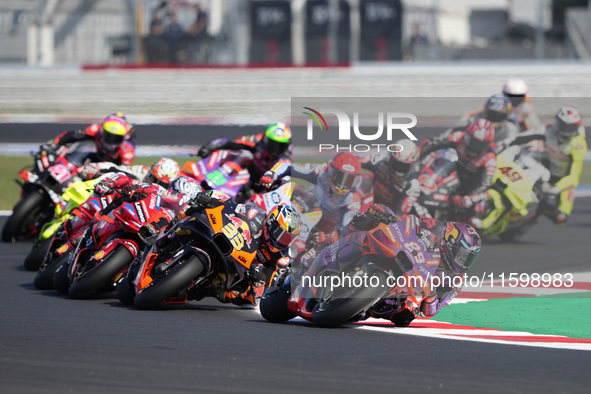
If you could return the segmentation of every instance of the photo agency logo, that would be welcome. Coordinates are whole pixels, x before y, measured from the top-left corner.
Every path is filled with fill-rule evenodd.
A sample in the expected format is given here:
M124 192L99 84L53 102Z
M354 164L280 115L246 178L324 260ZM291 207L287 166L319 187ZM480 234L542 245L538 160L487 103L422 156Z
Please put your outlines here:
M418 123L415 114L399 112L377 112L377 129L368 130L367 126L363 132L360 128L360 112L352 112L352 119L346 112L335 109L324 109L316 110L310 107L301 107L306 111L302 113L308 116L306 128L306 137L308 141L314 141L316 129L323 133L331 133L330 138L331 142L337 139L338 143L318 143L318 152L326 152L331 151L336 152L365 153L375 150L379 152L399 152L404 148L400 145L391 142L404 138L416 141L415 135L410 130ZM338 124L338 132L331 126L330 131L325 116L327 114L336 117Z

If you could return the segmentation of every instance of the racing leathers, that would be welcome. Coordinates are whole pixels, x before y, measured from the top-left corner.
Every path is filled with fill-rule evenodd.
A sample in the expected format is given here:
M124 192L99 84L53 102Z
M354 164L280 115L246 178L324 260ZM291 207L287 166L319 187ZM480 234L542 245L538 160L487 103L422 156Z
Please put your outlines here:
M236 215L243 221L247 223L250 231L249 238L254 239L261 238L257 250L256 255L247 274L249 279L248 284L240 289L229 290L220 286L224 281L220 278L212 280L214 296L222 303L232 303L236 305L257 305L266 287L274 283L279 275L286 271L289 263L288 249L278 250L267 244L262 235L263 227L267 216L266 211L254 202L248 202L243 204L237 204L235 210ZM180 214L179 218L190 215L196 211L212 208L229 203L236 204L236 202L228 196L220 192L215 191L201 192L189 204L189 208Z
M465 136L465 131L455 131L450 134L446 134L423 142L420 147L420 153L423 157L433 151L448 148L454 148L458 153L457 172L460 183L457 196L453 196L452 203L467 214L468 223L478 229L482 228L482 222L485 217L485 203L489 197L489 191L497 164L497 159L494 150L494 143L480 155L469 158L464 144L462 144L462 140Z
M249 170L251 178L251 183L253 183L261 178L265 172L269 170L278 162L284 160L291 161L291 150L289 149L285 154L278 157L273 157L262 142L264 134L260 134L243 136L233 141L223 137L212 141L206 144L199 150L198 155L202 157L208 156L216 150L231 150L232 154L229 159L237 162Z
M542 212L558 225L564 225L572 212L574 201L574 192L579 183L584 161L588 148L586 141L585 129L583 125L579 127L576 135L562 140L558 138L558 134L554 124L548 123L545 127L545 133L541 133L536 130L522 134L514 140L513 145L528 145L532 142L542 142L544 146L541 162L549 170L551 175L548 183L545 187L545 206Z
M359 317L363 320L371 317L387 319L399 326L406 326L417 317L431 317L435 315L446 305L460 293L463 285L464 272L460 273L455 273L440 260L435 276L439 277L441 286L424 286L420 295L417 291L417 285L413 293L415 298L420 300L418 304L405 295L404 289L396 288L370 308L364 316ZM435 244L441 237L441 232L445 230L446 222L438 221L434 219L421 219L413 215L397 216L388 208L380 204L373 204L367 212L355 215L349 224L333 233L329 242L333 243L355 232L367 232L376 228L382 223L387 225L401 220L405 221L405 228L416 229L417 234L421 234L421 239L433 241L433 247L439 247ZM346 261L358 261L361 253L355 254L356 248L351 248L352 253L348 255L342 252L339 256L342 265L346 265Z
M123 143L115 150L111 151L103 149L100 139L102 126L101 124L93 124L81 130L74 130L64 131L46 145L54 149L62 146L81 141L93 141L97 147L97 153L91 156L91 161L99 162L104 161L110 161L117 164L131 165L135 157L135 129L131 128L128 132Z
M294 164L291 169L291 174L292 178L299 178L307 181L313 184L310 191L322 211L322 217L315 227L315 230L326 234L334 230L337 225L342 225L349 222L354 215L361 211L365 204L373 202L373 193L370 191L371 187L371 179L367 178L361 178L361 181L348 192L343 194L337 194L333 192L330 183L327 164Z
M411 171L401 180L394 179L387 157L380 160L371 159L371 161L362 164L362 168L367 169L373 173L374 177L373 183L374 189L374 199L375 203L383 204L392 210L395 214L400 215L409 214L421 193L421 189L418 179L418 173L415 171Z
M511 142L518 134L520 130L518 124L518 118L514 111L512 115L506 120L499 122L491 122L495 130L495 145L493 149L496 154L498 154L508 147ZM466 130L465 129L468 125L475 122L484 116L484 110L480 110L470 114L457 126L452 128L450 132Z

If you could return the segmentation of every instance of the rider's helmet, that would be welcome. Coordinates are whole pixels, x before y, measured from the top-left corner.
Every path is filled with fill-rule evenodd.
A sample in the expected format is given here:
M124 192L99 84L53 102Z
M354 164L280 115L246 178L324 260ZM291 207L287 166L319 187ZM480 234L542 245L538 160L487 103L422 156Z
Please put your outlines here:
M556 134L556 137L559 142L562 142L578 134L578 130L582 123L582 119L579 111L573 107L568 105L565 105L560 108L556 114L555 119L554 126Z
M130 128L125 116L120 111L107 116L103 122L100 132L100 149L106 152L114 152L122 145Z
M395 182L398 182L405 178L406 175L411 172L412 166L416 162L418 149L416 144L412 141L408 139L402 139L394 143L398 145L402 148L400 150L392 153L389 158L390 171Z
M286 152L290 145L291 137L291 129L287 124L279 122L270 125L266 130L263 136L262 141L269 155L274 159L278 158Z
M495 138L495 130L490 121L483 118L479 118L469 124L465 131L465 135L461 142L460 146L458 150L458 154L462 159L467 160L477 157L487 150L493 142Z
M159 185L165 188L168 188L171 182L178 178L180 174L180 168L177 162L169 158L161 158L150 168L149 172L146 176L144 180L145 182L154 183Z
M472 266L480 251L481 247L481 239L477 232L471 225L458 222L447 222L443 229L443 235L440 242L440 251L441 259L446 269L457 275L462 273Z
M511 115L513 111L512 105L510 100L502 95L496 94L490 97L487 101L484 108L483 117L493 123L498 123L506 121Z
M196 197L198 193L202 192L203 190L198 181L193 178L185 176L181 176L171 182L168 188L167 193L170 195L175 197L180 195L184 195L192 199Z
M332 191L336 194L341 195L350 192L359 182L361 178L361 164L358 158L354 155L350 153L338 153L328 164L328 171L329 181Z
M525 100L527 93L527 87L525 83L522 79L518 78L511 78L504 84L502 92L504 96L508 98L511 102L513 107L516 108L525 102Z
M282 204L281 205L275 206L267 216L263 228L263 239L275 253L288 247L292 241L301 232L301 220L298 214L292 209L290 205Z

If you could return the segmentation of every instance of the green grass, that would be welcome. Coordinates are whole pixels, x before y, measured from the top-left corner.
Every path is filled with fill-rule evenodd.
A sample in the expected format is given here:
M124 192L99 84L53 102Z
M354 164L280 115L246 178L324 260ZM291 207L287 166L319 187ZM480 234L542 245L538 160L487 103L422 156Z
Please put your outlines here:
M33 163L31 156L0 156L0 168L2 168L0 175L0 209L12 209L18 200L20 195L20 188L14 181L22 168ZM581 177L580 184L591 184L591 163L585 163ZM157 159L152 157L137 157L134 164L152 165ZM187 161L193 160L197 158L178 157L173 159L178 161L181 166Z
M12 209L20 197L20 187L14 180L18 177L18 173L26 166L32 165L33 161L32 157L19 155L20 156L0 156L0 168L2 168L2 172L0 174L0 210ZM152 165L158 158L151 157L138 157L133 164ZM193 160L197 158L189 158L185 157L181 158L174 158L179 164L182 167L185 162Z

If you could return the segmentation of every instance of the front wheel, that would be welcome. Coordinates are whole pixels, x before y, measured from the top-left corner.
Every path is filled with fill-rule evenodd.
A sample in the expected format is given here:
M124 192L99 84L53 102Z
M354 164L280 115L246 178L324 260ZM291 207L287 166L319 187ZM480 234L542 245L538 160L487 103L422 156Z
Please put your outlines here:
M79 299L90 297L94 293L112 280L120 272L133 261L134 257L125 246L118 245L109 255L102 260L97 262L97 265L95 266L76 282L71 284L69 288L68 293L72 298Z
M268 288L263 295L260 302L260 311L263 318L270 322L277 323L283 323L297 316L287 308L287 303L290 297L289 291L285 289L277 287L272 288Z
M335 327L348 321L366 310L378 301L388 291L387 282L388 275L384 272L370 265L367 265L359 270L350 272L348 276L353 276L365 272L370 277L378 277L377 281L375 285L365 287L339 288L333 291L333 295L338 294L338 296L332 298L332 296L315 305L313 309L313 322L317 325L323 327ZM371 278L368 283L374 283Z
M45 222L50 219L53 212L47 202L48 197L39 191L32 191L22 196L21 200L14 206L12 215L7 220L2 231L2 240L5 242L13 242L19 238L24 238L34 236Z
M116 289L116 293L117 297L123 304L128 305L134 305L135 290L130 277L124 276L117 284Z
M67 295L70 285L70 281L68 277L68 273L70 265L66 263L60 266L55 272L53 276L53 283L54 287L59 293Z
M37 289L42 290L50 290L54 289L53 280L53 276L56 271L62 264L67 263L69 257L72 252L73 251L69 251L50 262L38 272L34 279L34 284Z
M48 252L53 240L53 237L50 237L42 242L40 245L34 247L24 260L24 266L26 270L31 271L37 271L41 266L44 262L47 257Z
M201 272L205 270L205 266L197 256L191 256L184 262L179 264L178 267L156 282L147 287L134 297L134 305L139 309L149 309L157 307L162 303L175 296L180 291L186 289Z

